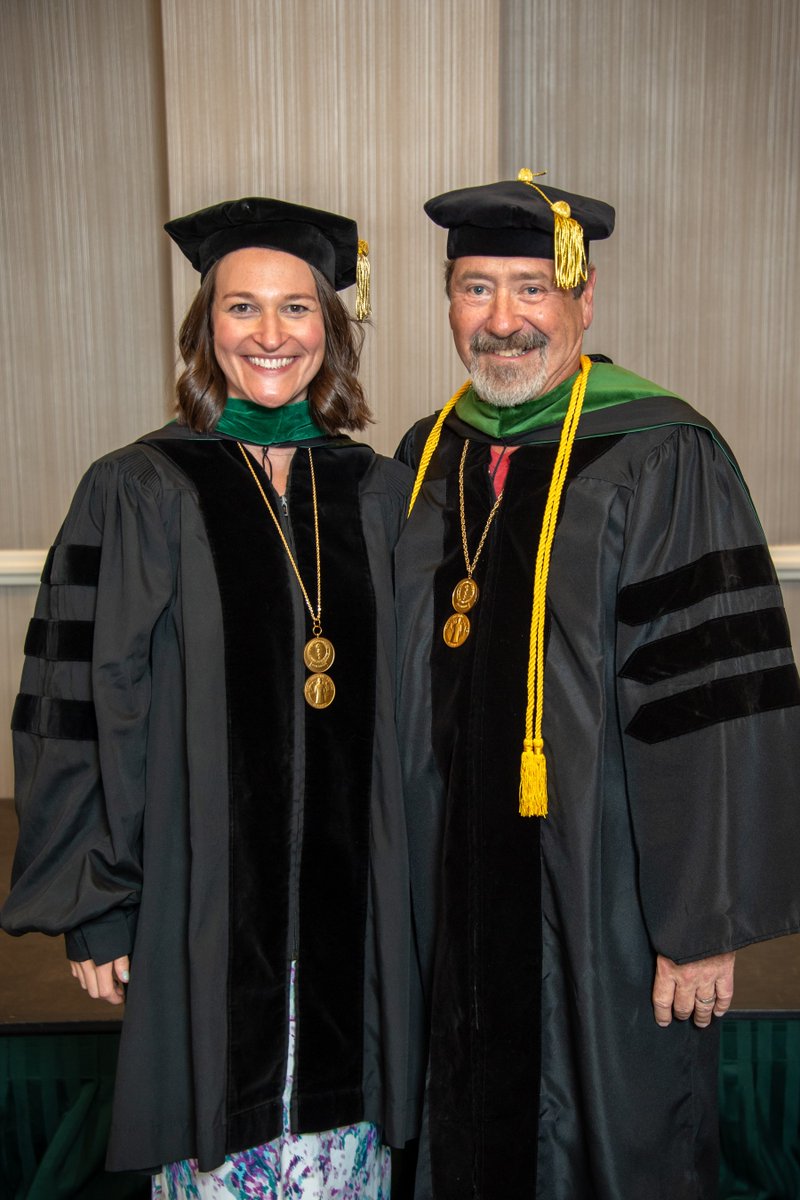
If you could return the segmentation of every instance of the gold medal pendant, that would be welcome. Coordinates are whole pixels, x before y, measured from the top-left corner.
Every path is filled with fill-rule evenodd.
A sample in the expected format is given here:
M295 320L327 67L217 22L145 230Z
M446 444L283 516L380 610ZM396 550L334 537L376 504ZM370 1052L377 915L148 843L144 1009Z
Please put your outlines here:
M324 709L331 704L335 696L335 685L332 679L325 673L334 661L335 651L331 642L314 631L316 635L305 644L303 657L305 665L312 673L304 685L304 696L306 701L313 709Z
M335 652L332 644L327 638L316 636L307 642L304 648L304 664L311 672L326 672L334 662Z
M473 608L479 597L479 590L477 585L471 577L466 577L459 581L452 593L452 604L455 611L447 620L443 628L443 637L447 646L451 648L459 648L469 637L471 626L467 613Z
M497 497L485 523L474 558L470 559L467 537L464 492L464 470L469 444L468 438L464 445L459 468L459 496L460 520L464 561L467 575L458 582L453 590L451 600L455 611L446 621L443 628L443 638L447 646L455 649L463 645L469 637L471 629L470 619L466 614L473 609L479 598L479 588L472 576L479 559L490 528L501 503L503 495L502 490Z
M325 673L313 673L306 681L304 687L304 696L306 701L312 708L319 709L327 708L332 702L335 696L335 686L333 680Z
M454 589L452 595L452 604L457 613L465 613L472 609L479 597L479 589L472 577L461 579Z
M465 612L455 612L448 618L443 628L443 638L447 646L451 648L459 648L468 639L470 632L470 621Z
M333 680L325 673L335 661L335 651L331 641L322 636L322 599L321 552L316 482L311 447L307 451L312 493L315 543L317 597L316 610L312 604L295 558L277 517L270 504L244 447L241 443L237 443L243 458L255 482L274 525L295 575L311 620L313 637L306 642L303 652L304 665L312 673L304 684L304 699L313 709L325 709L333 702L336 690Z

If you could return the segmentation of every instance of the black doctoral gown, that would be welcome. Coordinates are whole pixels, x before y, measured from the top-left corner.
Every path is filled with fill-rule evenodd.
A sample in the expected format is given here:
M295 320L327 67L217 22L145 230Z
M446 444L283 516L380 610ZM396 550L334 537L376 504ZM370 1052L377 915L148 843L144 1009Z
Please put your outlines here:
M502 501L475 574L480 592L467 642L452 650L441 637L454 586L465 574L459 518L458 466L465 438L470 438L465 471L465 512L469 549L473 555L494 499L487 468L491 438L450 415L396 553L401 702L415 922L431 1017L430 1062L417 1200L509 1200L715 1200L717 1194L716 1023L702 1031L688 1021L657 1027L650 1002L657 952L684 963L799 929L798 847L800 843L800 695L779 588L757 517L729 452L705 420L679 400L658 396L638 400L581 418L553 548L547 596L544 738L548 764L549 814L545 820L517 815L535 557L560 428L517 436ZM432 420L412 429L398 455L415 467Z
M209 1171L229 1152L260 1144L279 1134L287 1048L289 962L297 959L297 1054L292 1124L296 1131L320 1130L366 1119L377 1122L388 1142L400 1145L416 1131L415 1066L409 1051L413 1003L407 848L394 717L395 647L391 553L401 525L410 472L344 437L312 444L319 503L324 634L335 646L335 701L325 710L313 710L303 700L303 647L311 628L293 572L257 488L234 442L170 426L97 462L84 478L44 570L14 721L20 840L2 926L10 932L66 932L69 957L102 962L132 952L109 1152L111 1169L158 1168L165 1162L194 1156ZM307 453L298 448L290 471L287 518L263 477L312 597L315 591L314 529Z

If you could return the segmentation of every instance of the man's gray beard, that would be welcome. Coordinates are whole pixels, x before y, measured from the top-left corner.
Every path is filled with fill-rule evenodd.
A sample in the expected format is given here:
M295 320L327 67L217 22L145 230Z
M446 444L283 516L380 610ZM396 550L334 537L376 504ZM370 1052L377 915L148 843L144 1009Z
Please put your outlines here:
M503 408L516 407L544 393L548 377L547 366L547 352L549 339L538 331L525 334L515 334L506 339L495 338L486 334L477 334L471 341L470 373L474 390L481 399L494 407ZM500 349L515 350L539 350L537 358L510 359L507 365L488 362L480 356Z

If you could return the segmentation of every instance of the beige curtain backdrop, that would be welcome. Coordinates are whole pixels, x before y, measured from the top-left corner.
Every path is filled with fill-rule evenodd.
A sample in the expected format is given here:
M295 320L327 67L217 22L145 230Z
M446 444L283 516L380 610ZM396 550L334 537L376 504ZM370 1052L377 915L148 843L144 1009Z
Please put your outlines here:
M800 542L800 388L794 356L796 327L800 314L800 232L797 209L800 186L800 4L795 0L510 0L502 6L503 104L501 166L515 172L521 152L573 190L608 200L617 208L617 230L610 241L597 244L598 285L595 322L587 346L678 392L715 422L738 455L771 543Z
M166 420L175 362L175 329L197 281L159 227L170 217L228 197L268 194L352 214L372 247L374 317L364 356L364 376L377 421L367 436L377 448L390 453L408 423L441 404L464 377L450 343L440 270L445 238L422 214L421 202L438 191L513 175L521 165L548 169L550 182L607 199L618 209L618 233L595 252L600 276L596 319L588 345L678 391L715 419L741 458L772 543L799 543L797 458L800 440L790 357L798 305L797 233L800 7L791 0L401 0L0 0L2 314L0 318L5 434L0 446L3 487L0 551L49 546L80 476L93 458ZM0 723L6 726L19 676L21 645L36 589L4 585L0 575ZM0 796L11 790L9 738L0 732ZM788 593L800 636L800 601Z

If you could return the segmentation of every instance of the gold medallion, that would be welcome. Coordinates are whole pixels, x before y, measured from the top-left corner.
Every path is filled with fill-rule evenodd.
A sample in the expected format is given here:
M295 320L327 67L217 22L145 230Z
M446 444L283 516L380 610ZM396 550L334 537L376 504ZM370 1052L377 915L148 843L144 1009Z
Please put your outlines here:
M464 563L467 574L455 586L452 593L452 604L455 611L447 620L443 628L443 639L448 647L455 648L462 646L469 636L471 627L467 612L471 611L479 599L479 588L472 575L477 565L493 521L500 506L503 496L502 490L497 496L485 522L474 556L470 557L467 534L464 492L464 470L469 444L468 438L464 444L459 467L459 510Z
M323 673L314 673L306 681L304 687L304 695L307 702L313 709L324 709L331 704L335 696L335 686L333 680L327 675Z
M443 637L447 646L451 648L459 648L467 639L470 632L470 622L465 613L455 612L447 620L443 629Z
M311 672L326 672L333 663L335 656L334 647L328 639L317 635L307 642L304 648L304 663Z
M325 672L334 663L335 653L332 643L322 636L322 599L321 552L316 481L311 447L308 447L309 474L311 483L316 557L317 604L315 609L312 604L295 558L278 519L269 502L244 446L237 442L243 458L261 495L293 570L311 620L313 637L304 645L303 657L305 665L312 674L304 683L304 695L308 704L315 709L328 708L335 696L335 683Z
M454 609L458 612L463 613L467 612L474 606L478 599L479 595L479 589L473 578L467 577L458 582L452 593L452 602Z

